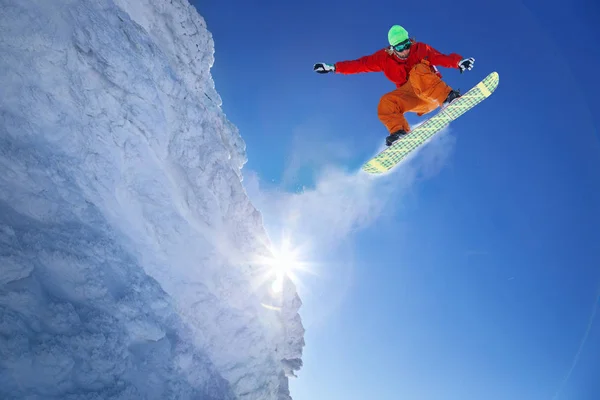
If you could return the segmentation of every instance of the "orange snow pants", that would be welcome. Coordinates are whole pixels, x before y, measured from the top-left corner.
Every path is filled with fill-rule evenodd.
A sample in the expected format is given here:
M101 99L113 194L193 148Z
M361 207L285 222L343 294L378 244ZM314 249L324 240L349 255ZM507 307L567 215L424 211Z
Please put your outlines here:
M420 116L428 113L432 111L442 104L452 89L437 75L427 60L423 60L421 63L417 64L411 69L407 82L397 89L382 96L378 106L378 117L391 134L399 130L410 131L410 126L404 116L405 112L414 112Z

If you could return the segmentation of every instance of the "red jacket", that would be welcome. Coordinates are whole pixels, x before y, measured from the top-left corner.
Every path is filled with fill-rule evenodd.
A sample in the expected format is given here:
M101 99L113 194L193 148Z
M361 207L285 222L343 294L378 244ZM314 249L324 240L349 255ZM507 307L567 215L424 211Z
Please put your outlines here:
M416 42L411 46L409 55L407 59L403 60L388 52L388 48L381 49L373 54L349 61L343 61L335 63L335 72L342 74L352 74L366 72L383 72L385 76L399 87L406 83L410 71L414 65L426 59L434 66L440 66L448 68L458 68L458 63L464 58L455 52L449 55L443 54L426 44L420 42ZM441 74L436 69L436 73L441 77Z

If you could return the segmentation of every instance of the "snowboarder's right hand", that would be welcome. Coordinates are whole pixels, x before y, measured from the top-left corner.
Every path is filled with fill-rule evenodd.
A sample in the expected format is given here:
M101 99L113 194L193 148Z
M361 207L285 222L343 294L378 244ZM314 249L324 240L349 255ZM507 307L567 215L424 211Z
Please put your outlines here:
M317 63L316 65L315 63L313 68L315 72L323 74L333 72L335 72L335 65L322 63Z

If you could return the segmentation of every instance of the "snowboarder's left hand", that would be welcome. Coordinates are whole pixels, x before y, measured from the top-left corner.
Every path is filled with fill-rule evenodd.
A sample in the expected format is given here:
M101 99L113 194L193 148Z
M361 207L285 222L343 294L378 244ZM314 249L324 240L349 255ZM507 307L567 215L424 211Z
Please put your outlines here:
M328 64L324 63L317 63L316 65L315 63L313 68L315 72L323 74L326 73L335 72L335 65Z
M472 58L468 58L461 60L458 64L458 66L460 70L460 73L462 73L466 70L470 70L473 68L474 62L475 61L474 58L470 57Z

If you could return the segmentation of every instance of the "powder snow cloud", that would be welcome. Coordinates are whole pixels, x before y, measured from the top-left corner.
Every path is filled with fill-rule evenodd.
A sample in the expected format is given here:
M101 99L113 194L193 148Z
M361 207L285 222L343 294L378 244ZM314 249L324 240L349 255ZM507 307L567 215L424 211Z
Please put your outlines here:
M455 141L448 128L434 137L429 143L391 172L382 176L373 176L360 171L349 171L342 167L353 151L343 145L336 144L320 135L303 134L296 134L293 141L294 145L288 160L281 185L273 186L261 180L257 173L250 171L245 172L245 187L254 204L263 214L266 221L289 233L299 241L310 241L319 247L328 248L334 247L354 232L376 223L388 212L394 212L406 191L420 179L426 179L438 173L448 160ZM295 191L286 190L303 167L315 169L314 185Z

